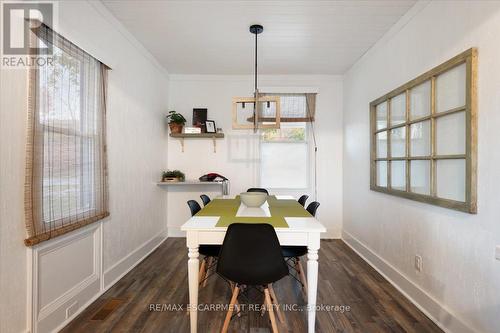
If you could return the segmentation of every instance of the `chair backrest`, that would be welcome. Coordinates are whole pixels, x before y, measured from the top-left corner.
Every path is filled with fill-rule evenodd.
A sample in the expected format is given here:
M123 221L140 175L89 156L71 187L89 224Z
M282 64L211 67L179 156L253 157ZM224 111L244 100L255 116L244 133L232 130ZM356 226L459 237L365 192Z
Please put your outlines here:
M202 201L204 206L206 206L209 202L210 204L211 199L206 195L205 194L201 194L200 197Z
M239 284L254 285L265 285L275 282L288 275L288 268L282 255L280 244L274 229L270 224L260 223L255 224L233 223L228 227L219 256L217 267L217 272L224 277L231 281Z
M307 207L306 210L313 216L315 216L317 210L320 205L320 203L316 201L312 201Z
M309 197L309 196L304 194L304 195L301 196L298 200L299 203L304 207L305 207L306 202Z
M190 209L191 213L192 217L193 216L201 210L201 206L199 205L197 201L193 200L188 200L187 203Z
M265 194L269 195L269 191L268 193L267 189L261 188L250 188L246 191L249 192L258 192L267 193Z

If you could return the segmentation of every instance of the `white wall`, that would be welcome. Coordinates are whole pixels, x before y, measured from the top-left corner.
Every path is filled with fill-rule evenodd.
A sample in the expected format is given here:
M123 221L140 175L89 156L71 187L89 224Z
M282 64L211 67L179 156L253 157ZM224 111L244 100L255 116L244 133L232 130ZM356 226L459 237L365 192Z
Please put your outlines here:
M460 1L433 1L428 3L419 3L403 21L351 68L345 76L344 87L344 220L343 237L381 271L392 279L408 295L414 299L432 316L441 322L442 326L454 332L469 331L500 332L500 262L494 259L495 246L500 244L500 195L498 188L500 157L498 150L498 129L500 125L500 47L498 36L500 29L500 2ZM471 215L370 191L369 186L369 102L470 47L478 47L479 55L478 90L479 107L478 204L478 215ZM423 272L417 273L414 268L415 253L423 256Z
M59 2L58 32L110 66L107 121L110 199L110 217L102 222L35 247L33 253L22 244L26 236L24 227L23 204L27 91L26 86L26 72L22 70L2 70L0 81L1 125L0 136L1 185L0 210L0 329L1 333L24 332L29 329L29 297L30 270L34 269L35 299L40 299L40 307L35 306L33 329L43 332L50 331L65 321L65 307L77 302L70 312L74 314L163 240L166 234L166 194L154 185L167 163L167 134L163 119L167 108L167 75L145 50L124 30L99 2L75 1ZM65 251L48 251L61 245Z
M168 168L184 170L188 179L196 179L205 173L216 172L229 178L231 182L231 194L236 194L259 185L258 136L247 130L232 130L231 106L233 96L251 96L253 92L253 76L179 75L171 75L169 90L169 107L181 113L188 119L188 125L192 120L192 109L198 107L208 108L208 119L214 119L217 127L224 128L225 138L217 141L217 153L213 153L212 140L185 140L185 153L181 152L180 142L176 139L169 138ZM260 91L303 92L318 92L315 128L318 142L318 199L321 203L317 216L326 226L328 230L327 237L340 237L342 214L342 87L341 77L336 76L262 76L259 77ZM174 235L180 235L179 226L189 218L189 212L186 201L190 199L199 199L199 193L207 193L212 196L219 194L216 188L198 187L190 189L170 187L168 197L169 206L178 208L169 210L168 214L169 232ZM304 192L312 193L311 188L307 191L297 191L279 192L298 196Z

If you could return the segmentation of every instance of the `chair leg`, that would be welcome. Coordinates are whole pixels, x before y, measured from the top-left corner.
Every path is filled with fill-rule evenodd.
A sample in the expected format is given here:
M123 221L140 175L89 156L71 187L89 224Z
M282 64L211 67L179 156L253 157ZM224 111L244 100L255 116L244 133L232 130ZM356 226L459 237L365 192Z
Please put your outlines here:
M307 281L303 267L300 261L300 258L297 258L296 264L296 268L299 273L299 277L303 285L303 289L306 296L307 298Z
M203 258L199 272L199 283L201 283L205 277L206 273L206 258Z
M204 288L207 284L208 279L206 277L209 273L209 271L212 265L213 259L213 257L209 257L208 259L207 268L205 274L205 278L203 282L203 286Z
M239 291L239 287L237 284L234 289L227 313L225 319L221 333L226 333L228 329L229 324L232 317L233 308L235 305Z
M274 315L273 306L269 292L268 288L266 288L264 289L265 297L265 301L267 308L268 306L268 311L270 318L273 333L279 333L278 330L276 320Z
M272 286L272 284L270 284L268 285L268 289L269 289L272 302L276 307L276 310L277 316L279 320L283 325L285 321L284 319L284 316L279 306L279 304L276 295Z
M241 317L241 313L239 304L238 300L236 300L235 307L237 311L237 316L240 317ZM235 289L236 284L232 282L229 282L231 287L231 291L234 292L234 287Z

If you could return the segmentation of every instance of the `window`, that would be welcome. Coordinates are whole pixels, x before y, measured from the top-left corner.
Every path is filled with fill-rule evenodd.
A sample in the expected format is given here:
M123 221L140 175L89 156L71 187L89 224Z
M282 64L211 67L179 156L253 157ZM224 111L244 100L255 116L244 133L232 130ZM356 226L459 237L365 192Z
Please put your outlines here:
M476 49L471 49L370 103L371 123L371 190L379 191L470 213L476 213L476 153L477 149L476 116Z
M26 192L26 221L28 237L25 241L26 245L33 245L103 218L108 215L107 196L105 137L105 107L107 67L79 48L44 25L35 31L38 38L37 43L48 43L53 40L53 64L30 69L29 116ZM47 38L53 33L53 39Z
M280 97L281 119L280 129L261 129L260 157L261 155L260 174L261 186L266 188L285 189L303 189L309 187L309 153L310 149L308 141L308 121L313 118L313 113L308 112L308 95L311 102L311 97L315 98L315 94L269 94ZM263 108L265 117L265 108Z

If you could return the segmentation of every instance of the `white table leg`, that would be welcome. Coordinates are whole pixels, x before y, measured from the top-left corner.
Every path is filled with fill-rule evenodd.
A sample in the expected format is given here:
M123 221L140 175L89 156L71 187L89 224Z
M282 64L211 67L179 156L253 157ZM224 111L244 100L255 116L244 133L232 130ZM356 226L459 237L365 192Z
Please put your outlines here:
M189 256L188 265L189 294L190 310L190 333L197 333L197 315L198 297L199 261L198 256L199 258L198 246L194 247L189 247L188 258Z
M308 292L308 333L314 333L315 331L316 302L317 296L318 272L318 248L313 247L309 246L307 256L308 260L307 265L307 280L308 284L307 288Z

